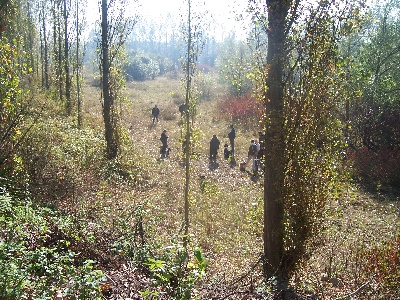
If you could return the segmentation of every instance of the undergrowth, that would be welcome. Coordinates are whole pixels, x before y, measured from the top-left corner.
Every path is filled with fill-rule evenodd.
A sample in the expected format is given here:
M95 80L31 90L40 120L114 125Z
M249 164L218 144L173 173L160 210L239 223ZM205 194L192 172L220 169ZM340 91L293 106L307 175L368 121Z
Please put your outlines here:
M101 107L89 114L91 124L81 129L76 128L73 120L58 116L58 112L49 113L32 128L18 158L18 172L23 188L17 199L3 192L1 198L1 221L0 242L4 255L0 260L4 299L52 297L60 293L65 297L85 299L115 295L127 298L168 299L211 298L218 294L219 300L231 295L241 295L239 290L253 290L259 295L268 290L267 283L263 282L259 263L254 267L262 251L263 198L262 181L239 171L238 167L218 157L218 167L212 170L207 159L209 139L215 132L224 143L229 129L223 121L232 120L229 114L217 119L208 110L211 102L200 103L197 123L199 131L196 158L192 160L190 199L190 248L183 249L181 239L184 182L180 140L181 128L177 119L168 117L174 115L174 96L164 99L160 85L166 86L165 79L142 83L143 96L123 105L124 116L120 128L121 150L117 160L105 161L103 132L96 129L101 127ZM397 210L383 211L392 204L375 202L368 197L360 197L359 190L337 196L326 213L319 246L308 257L293 280L293 287L301 293L324 299L349 294L365 283L371 283L356 295L389 295L395 292L396 269L391 268L398 260L398 246L389 230L398 231ZM250 132L237 121L238 132L236 156L237 161L246 157ZM163 128L168 130L172 152L168 159L159 159L159 136ZM156 101L165 111L167 117L153 127L149 126L148 110ZM327 273L328 281L322 280L321 273ZM339 281L338 286L333 286L334 278Z
M74 228L71 218L64 217L52 209L35 206L29 199L19 200L11 197L5 190L0 193L0 222L1 226L0 237L0 299L53 299L57 297L72 299L100 299L100 285L104 278L103 273L95 268L96 262L85 258L82 254L70 250L71 240L63 233Z

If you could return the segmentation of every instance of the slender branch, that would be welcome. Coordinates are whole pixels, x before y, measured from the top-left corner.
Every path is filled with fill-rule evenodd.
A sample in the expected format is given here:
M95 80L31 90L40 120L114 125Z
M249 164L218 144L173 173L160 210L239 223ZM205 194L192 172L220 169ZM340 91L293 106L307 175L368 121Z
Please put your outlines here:
M362 285L354 291L347 295L343 297L337 298L335 299L337 300L341 300L348 299L360 292L367 286L370 284L370 281L368 281Z

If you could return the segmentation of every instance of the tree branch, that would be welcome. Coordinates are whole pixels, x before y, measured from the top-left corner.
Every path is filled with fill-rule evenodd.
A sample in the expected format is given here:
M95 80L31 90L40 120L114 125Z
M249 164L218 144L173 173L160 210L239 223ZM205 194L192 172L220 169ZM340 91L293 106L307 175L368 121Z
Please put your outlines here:
M361 291L367 286L370 284L370 281L368 281L362 285L354 291L347 295L343 297L338 298L335 300L342 300L347 299L355 295Z

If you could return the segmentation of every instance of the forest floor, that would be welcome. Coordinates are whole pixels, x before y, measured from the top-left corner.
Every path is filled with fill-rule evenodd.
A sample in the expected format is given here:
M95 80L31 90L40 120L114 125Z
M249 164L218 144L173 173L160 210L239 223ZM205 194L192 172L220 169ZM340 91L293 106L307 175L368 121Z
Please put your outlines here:
M262 251L262 220L263 178L239 170L239 163L245 160L250 139L257 138L258 124L251 128L243 128L235 124L237 131L235 164L231 164L222 158L222 145L228 141L227 137L229 124L217 112L217 102L223 98L223 91L216 89L211 100L204 100L199 103L195 122L198 144L195 151L199 156L191 161L190 228L191 244L202 248L209 265L207 274L196 288L200 299L264 299L257 287L262 287L261 257ZM122 200L115 196L115 205L122 209L129 209L136 205L145 205L147 209L145 233L153 238L152 244L165 246L175 245L182 228L185 171L181 154L181 122L177 106L183 101L180 81L166 78L159 78L152 81L127 83L127 102L123 104L123 123L134 146L133 151L140 151L149 175L150 187L130 192L128 199ZM385 241L392 240L399 234L400 194L370 194L347 183L346 188L341 197L329 203L324 227L321 231L321 247L310 252L308 261L303 264L291 282L298 295L292 294L284 299L336 299L350 294L364 283L357 270L356 262L349 261L357 256L356 249L376 246ZM124 298L141 299L139 292L145 290L150 284L149 279L127 260L116 260L115 264L102 267L109 281L110 287L108 299L119 299ZM88 120L101 116L98 91L89 85L86 92L86 99L95 99L85 104L86 115L92 115ZM213 134L217 135L221 142L217 164L210 164L208 158L209 142ZM172 150L169 159L159 159L160 134L165 128L169 136L169 145ZM156 103L160 109L160 121L152 126L151 119L151 109ZM372 282L365 290L374 288Z

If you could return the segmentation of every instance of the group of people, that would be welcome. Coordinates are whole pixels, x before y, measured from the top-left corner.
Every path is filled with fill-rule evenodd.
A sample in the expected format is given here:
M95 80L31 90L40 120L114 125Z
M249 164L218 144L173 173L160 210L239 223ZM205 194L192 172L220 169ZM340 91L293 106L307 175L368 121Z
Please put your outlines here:
M249 146L247 156L247 161L243 164L245 171L249 166L253 172L257 172L261 166L261 159L263 155L263 149L261 140L263 136L261 132L260 134L259 132L260 140L252 139ZM231 149L229 151L227 142L224 145L224 159L234 158L234 141L236 137L236 133L232 124L230 127L230 131L228 134ZM220 143L216 135L213 135L210 141L210 161L215 161L216 159Z
M250 166L252 171L255 172L259 169L261 165L260 162L263 155L263 148L262 146L263 136L261 132L259 134L259 140L254 139L250 141L250 145L248 149L247 158L244 169L248 168ZM226 142L224 145L224 149L223 153L224 159L228 160L230 159L234 161L236 131L233 125L229 125L230 130L227 136L229 140L229 146ZM221 142L214 133L210 141L209 156L210 162L216 162L218 152ZM167 132L165 128L161 134L160 140L162 144L160 147L160 152L161 158L165 158L169 156L170 150L168 146L168 137ZM152 110L152 122L158 122L160 111L156 104ZM179 106L179 110L182 116L185 111L186 111L186 107L184 103Z
M230 143L230 151L228 148L228 143L224 144L224 157L225 159L234 158L234 141L236 137L236 133L235 129L233 125L230 125L230 130L228 134L228 138ZM213 136L210 141L210 154L209 158L211 161L215 161L217 156L218 151L220 146L220 142L216 135L213 135Z

